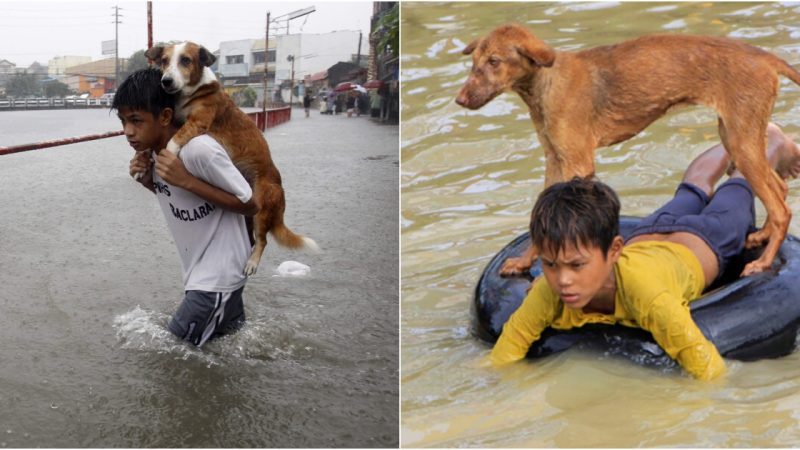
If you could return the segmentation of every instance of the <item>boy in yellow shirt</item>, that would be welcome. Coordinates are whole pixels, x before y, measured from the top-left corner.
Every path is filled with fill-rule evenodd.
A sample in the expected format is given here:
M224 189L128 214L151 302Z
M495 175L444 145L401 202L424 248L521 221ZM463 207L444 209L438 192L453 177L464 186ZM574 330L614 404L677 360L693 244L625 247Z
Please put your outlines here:
M492 363L501 364L522 359L545 328L568 329L591 323L619 324L648 330L659 345L689 373L698 379L711 380L725 373L725 364L716 348L702 333L692 319L688 305L723 272L730 260L743 250L747 235L754 230L754 199L752 189L737 170L727 181L714 190L730 162L723 145L718 144L697 157L690 165L672 200L641 222L625 243L619 233L619 200L612 189L599 181L576 178L568 182L554 184L541 193L533 209L530 228L533 244L539 251L544 276L536 279L521 306L509 319L491 353ZM771 123L768 128L768 160L781 178L797 177L800 172L800 148Z

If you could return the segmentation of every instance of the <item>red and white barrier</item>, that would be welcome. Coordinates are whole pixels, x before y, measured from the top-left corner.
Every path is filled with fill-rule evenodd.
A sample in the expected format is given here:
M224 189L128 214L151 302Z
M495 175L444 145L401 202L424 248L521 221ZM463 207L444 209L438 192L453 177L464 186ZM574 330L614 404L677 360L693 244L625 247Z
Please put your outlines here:
M0 155L4 155L9 154L63 145L73 144L75 143L106 138L123 135L122 130L111 132L68 138L53 140L7 147L0 147Z

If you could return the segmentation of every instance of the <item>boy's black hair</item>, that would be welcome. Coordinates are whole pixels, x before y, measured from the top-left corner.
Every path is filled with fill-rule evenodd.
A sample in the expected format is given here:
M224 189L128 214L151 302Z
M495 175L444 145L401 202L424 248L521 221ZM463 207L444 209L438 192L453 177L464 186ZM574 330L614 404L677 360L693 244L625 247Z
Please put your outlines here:
M139 69L131 74L119 85L110 108L117 111L121 108L128 108L134 110L142 110L149 111L155 118L166 108L175 109L175 95L167 93L161 86L162 71L155 68Z
M540 194L532 211L530 226L532 243L540 252L545 249L556 255L570 243L577 248L579 244L585 247L590 246L600 247L605 258L614 238L619 234L619 221L620 203L617 195L610 187L599 181L577 177L569 181L553 184Z

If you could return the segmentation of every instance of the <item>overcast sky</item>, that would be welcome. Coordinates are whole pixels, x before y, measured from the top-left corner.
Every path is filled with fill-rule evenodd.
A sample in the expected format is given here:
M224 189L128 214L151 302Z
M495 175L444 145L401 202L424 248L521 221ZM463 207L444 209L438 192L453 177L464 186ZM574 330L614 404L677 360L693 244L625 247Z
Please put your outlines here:
M134 52L147 46L147 1L10 1L0 0L0 59L6 59L24 68L37 61L44 65L53 57L70 55L89 56L94 60L101 59L101 41L113 40L115 35L113 14L115 5L120 6L119 45L119 57L128 57ZM338 30L363 31L362 52L367 53L372 9L372 1L339 2L311 0L276 2L252 1L168 1L154 0L153 5L153 42L176 40L192 40L215 52L221 41L256 38L263 38L265 34L266 13L270 12L273 19L291 12L314 6L316 11L306 16L292 20L289 24L291 33L325 33ZM270 33L286 33L286 21L270 25Z

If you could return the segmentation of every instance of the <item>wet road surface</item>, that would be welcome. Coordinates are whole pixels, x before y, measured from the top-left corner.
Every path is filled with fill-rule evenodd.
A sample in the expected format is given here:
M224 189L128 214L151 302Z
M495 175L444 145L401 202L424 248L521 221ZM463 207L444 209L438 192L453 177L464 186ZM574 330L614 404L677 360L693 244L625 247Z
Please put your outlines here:
M313 115L307 120L297 108L292 121L266 131L273 158L282 174L287 199L286 222L291 229L314 238L324 253L289 252L270 242L258 272L245 287L246 327L239 333L208 344L201 352L175 340L164 328L182 296L179 258L155 198L126 175L132 153L123 136L0 157L2 196L0 219L0 341L0 405L0 447L397 447L398 438L398 127L377 125L368 119ZM106 110L0 113L0 146L117 130L119 121ZM290 259L312 267L309 277L276 278L275 267Z

